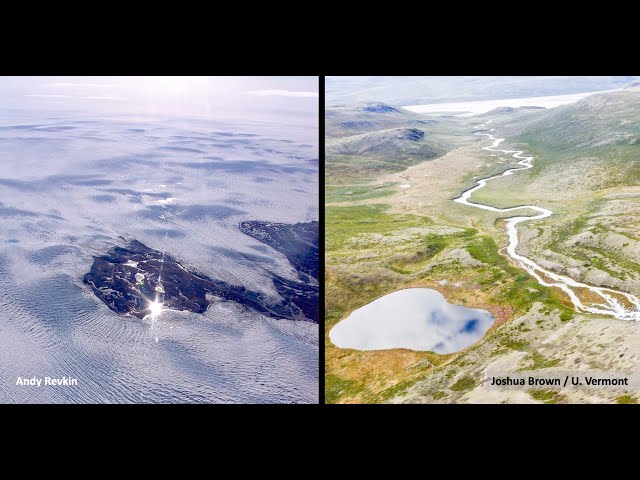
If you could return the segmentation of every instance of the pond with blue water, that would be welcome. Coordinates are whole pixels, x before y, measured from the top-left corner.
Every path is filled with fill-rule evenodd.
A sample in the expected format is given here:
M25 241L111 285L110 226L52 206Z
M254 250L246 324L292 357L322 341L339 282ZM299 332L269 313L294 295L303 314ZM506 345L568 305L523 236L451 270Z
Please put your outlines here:
M448 354L462 350L472 345L482 338L493 323L494 318L488 311L451 304L436 290L425 288L409 288L390 293L354 311L346 318L334 326L329 333L330 341L338 347L360 350L381 350L399 348L421 351L430 351L440 354Z

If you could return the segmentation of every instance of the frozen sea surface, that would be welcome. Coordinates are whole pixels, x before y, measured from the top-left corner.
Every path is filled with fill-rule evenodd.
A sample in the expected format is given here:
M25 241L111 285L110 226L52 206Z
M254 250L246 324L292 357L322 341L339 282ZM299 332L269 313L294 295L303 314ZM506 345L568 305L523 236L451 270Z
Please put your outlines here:
M354 311L346 318L333 327L329 334L332 343L341 348L350 348L358 350L379 350L397 348L403 348L420 351L432 351L439 354L446 354L459 351L475 343L484 335L493 322L493 317L489 312L479 309L473 309L451 304L437 291L425 288L412 288L397 291L384 296Z
M317 128L252 122L143 118L130 116L76 117L68 113L33 116L14 112L0 115L0 363L0 402L100 403L105 402L318 402L318 324L270 319L232 302L215 303L204 315L187 312L164 312L155 323L115 314L94 295L81 279L90 269L94 257L132 237L155 249L168 252L184 265L213 277L276 297L270 272L295 280L297 274L284 256L238 229L241 221L254 220L288 223L318 220L318 159ZM35 387L15 385L18 377L77 377L78 387Z

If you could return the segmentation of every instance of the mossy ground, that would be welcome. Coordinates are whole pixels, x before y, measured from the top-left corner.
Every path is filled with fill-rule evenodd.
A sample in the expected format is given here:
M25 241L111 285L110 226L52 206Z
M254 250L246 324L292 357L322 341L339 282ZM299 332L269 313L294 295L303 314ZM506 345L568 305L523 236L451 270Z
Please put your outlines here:
M626 394L627 395L623 395L616 398L616 403L621 404L637 404L638 402L637 398L633 396Z
M531 389L527 391L533 399L542 401L546 404L553 404L558 402L563 397L558 392L550 390L535 389Z
M476 381L472 377L468 376L464 376L455 382L450 388L453 391L467 391L473 389L476 385Z
M351 185L327 186L325 189L326 202L330 203L351 202L381 198L390 195L394 192L393 188L393 184L387 183L379 185Z

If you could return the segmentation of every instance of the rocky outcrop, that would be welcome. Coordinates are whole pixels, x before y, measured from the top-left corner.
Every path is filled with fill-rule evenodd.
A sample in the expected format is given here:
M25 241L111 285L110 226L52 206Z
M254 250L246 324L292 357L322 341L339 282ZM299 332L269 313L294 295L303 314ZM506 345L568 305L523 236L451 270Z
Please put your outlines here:
M304 223L288 224L266 222L248 221L239 225L242 232L268 245L285 256L298 273L299 281L293 281L274 274L273 282L278 292L285 300L298 306L304 314L306 318L317 323L319 322L319 289L318 285L319 271L319 223L316 221Z
M151 313L151 302L158 301L166 309L204 313L211 302L224 300L237 302L264 315L279 319L302 320L316 320L306 315L307 305L300 306L296 303L297 299L292 295L279 301L270 300L260 293L249 290L242 286L228 284L220 280L211 279L206 275L188 270L169 255L150 248L136 240L132 240L125 247L117 246L112 248L104 255L95 257L91 271L84 276L84 283L90 286L94 294L115 312L142 318ZM298 291L305 291L305 285L290 285L294 283L278 277L274 277L273 282L279 289L297 287Z
M363 107L363 110L368 112L379 113L384 113L397 112L397 109L387 105L379 103L375 104L373 104Z

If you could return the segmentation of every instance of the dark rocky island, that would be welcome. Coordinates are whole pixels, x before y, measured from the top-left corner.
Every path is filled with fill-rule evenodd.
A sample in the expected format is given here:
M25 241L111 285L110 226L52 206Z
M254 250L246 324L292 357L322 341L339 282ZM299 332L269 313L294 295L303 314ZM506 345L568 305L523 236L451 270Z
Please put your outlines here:
M240 224L240 231L268 245L284 255L298 272L308 275L317 280L319 271L319 223L315 221L306 223L289 224L253 221L245 221Z
M315 322L319 322L319 293L318 289L319 267L319 223L316 221L304 223L288 224L253 221L248 221L240 223L240 231L268 245L285 256L298 273L299 282L292 281L274 274L273 282L279 294L287 301L299 306L307 318Z
M124 247L115 246L104 255L95 258L91 271L84 276L84 282L90 286L96 296L117 313L128 314L142 318L151 313L150 306L157 298L165 309L186 310L198 313L205 312L209 304L217 299L225 299L240 303L258 312L271 317L281 319L318 321L317 285L315 289L315 317L312 313L308 300L310 293L308 285L291 281L278 277L273 280L278 290L287 293L283 301L275 303L265 298L262 294L218 280L214 280L200 273L189 271L169 255L152 249L134 239Z

